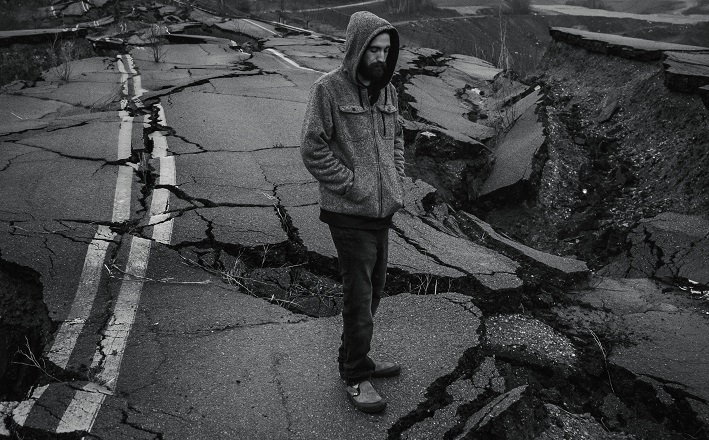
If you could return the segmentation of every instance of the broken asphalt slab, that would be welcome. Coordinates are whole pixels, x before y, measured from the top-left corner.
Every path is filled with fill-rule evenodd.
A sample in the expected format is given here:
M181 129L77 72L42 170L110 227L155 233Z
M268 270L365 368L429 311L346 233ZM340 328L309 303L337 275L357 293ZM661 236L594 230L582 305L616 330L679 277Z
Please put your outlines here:
M520 107L521 112L516 121L498 144L495 150L495 162L489 177L485 181L479 195L484 196L514 185L528 183L532 174L534 157L545 140L542 123L538 121L535 104L540 97L539 93L535 91L522 101L531 100L533 104L526 107Z
M709 85L709 48L703 53L691 53L670 51L666 52L666 57L663 62L665 69L665 83L670 89L685 92L694 93L702 87Z
M628 236L628 241L632 244L629 250L607 266L598 273L607 276L634 277L647 277L661 279L670 284L679 284L686 288L694 288L691 283L698 284L697 289L709 287L709 220L705 217L666 212L655 217L643 220Z
M669 51L690 52L705 52L709 49L705 47L662 42L587 31L569 28L554 27L550 29L550 34L554 40L562 41L575 46L582 47L595 52L599 52L621 57L643 61L660 60L665 52Z
M669 89L682 92L695 93L705 96L702 88L709 84L709 48L654 41L585 31L576 29L558 28L550 28L550 34L554 40L560 41L592 51L639 61L662 61L665 75L665 84Z
M709 312L697 300L671 292L665 292L662 285L646 278L626 279L597 278L591 282L593 289L577 291L578 298L582 304L586 304L620 318L620 322L615 322L613 331L623 334L628 339L615 344L608 356L609 363L623 367L637 374L659 381L667 387L685 392L704 404L709 400L709 385L706 380L709 375L709 367L705 354L709 348L705 336L709 330ZM611 324L612 320L607 317L589 319L589 315L575 322L575 327L588 331ZM692 341L690 346L677 341Z

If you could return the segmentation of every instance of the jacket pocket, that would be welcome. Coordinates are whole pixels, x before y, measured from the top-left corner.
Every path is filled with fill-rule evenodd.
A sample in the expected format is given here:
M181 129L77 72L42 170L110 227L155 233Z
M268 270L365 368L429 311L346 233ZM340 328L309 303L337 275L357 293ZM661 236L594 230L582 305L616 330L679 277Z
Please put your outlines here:
M372 180L373 176L367 176L368 167L356 167L353 172L353 183L349 190L345 193L345 197L351 201L358 204L367 198L372 196L373 189L372 184Z
M397 112L397 108L390 104L385 105L377 105L376 107L379 114L379 120L378 124L379 128L379 132L381 136L388 139L394 137L395 133Z
M339 105L339 116L341 123L335 127L342 127L342 135L345 139L354 140L360 140L366 138L368 132L367 127L369 127L368 118L368 113L364 107L356 105Z
M382 167L382 177L383 181L382 186L382 215L385 216L393 213L400 209L403 205L403 186L402 179L396 169L394 161L393 150L387 150L385 153L385 160Z

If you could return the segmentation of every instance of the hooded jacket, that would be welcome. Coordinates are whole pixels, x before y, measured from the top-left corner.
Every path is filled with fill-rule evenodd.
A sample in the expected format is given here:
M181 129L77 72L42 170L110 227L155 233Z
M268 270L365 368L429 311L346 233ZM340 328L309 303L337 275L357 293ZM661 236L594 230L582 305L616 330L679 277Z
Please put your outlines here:
M319 182L321 210L342 214L379 219L390 218L403 205L404 145L401 128L398 122L398 101L395 89L390 83L396 66L399 50L399 37L396 29L386 21L369 12L357 12L352 15L346 32L345 55L341 66L321 77L312 86L301 134L301 154L306 168ZM381 88L378 100L370 105L367 88L357 79L357 68L371 41L382 32L388 32L391 39L384 75L374 86Z

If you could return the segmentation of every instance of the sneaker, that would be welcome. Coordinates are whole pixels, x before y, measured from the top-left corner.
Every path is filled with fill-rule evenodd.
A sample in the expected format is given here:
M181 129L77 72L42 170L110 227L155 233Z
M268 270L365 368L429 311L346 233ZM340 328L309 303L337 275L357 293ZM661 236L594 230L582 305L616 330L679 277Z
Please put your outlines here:
M377 413L383 411L386 407L387 403L377 392L369 381L365 380L357 384L351 385L346 387L348 398L357 410L367 413Z
M398 364L391 362L381 362L375 361L375 369L373 373L372 372L372 377L379 378L396 376L400 374L401 368Z

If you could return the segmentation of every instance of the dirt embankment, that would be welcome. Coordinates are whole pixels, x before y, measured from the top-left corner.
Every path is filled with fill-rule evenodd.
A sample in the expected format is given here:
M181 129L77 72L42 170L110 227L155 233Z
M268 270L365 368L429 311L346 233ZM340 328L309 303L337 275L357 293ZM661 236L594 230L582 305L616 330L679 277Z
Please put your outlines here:
M39 274L33 270L4 260L0 253L0 401L15 400L23 397L27 390L36 380L40 372L33 364L35 360L40 358L44 345L52 332L52 324L42 296L42 287Z
M480 208L486 220L533 247L567 255L576 255L595 268L601 267L610 256L624 250L626 233L641 219L667 211L689 214L707 213L709 209L709 129L707 111L698 95L671 92L663 83L663 70L660 62L640 62L594 53L554 41L549 47L534 80L543 87L546 97L539 114L545 125L546 140L540 160L545 161L537 182L536 197L525 204L509 206L489 204Z

